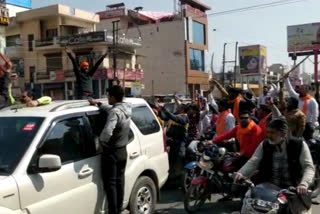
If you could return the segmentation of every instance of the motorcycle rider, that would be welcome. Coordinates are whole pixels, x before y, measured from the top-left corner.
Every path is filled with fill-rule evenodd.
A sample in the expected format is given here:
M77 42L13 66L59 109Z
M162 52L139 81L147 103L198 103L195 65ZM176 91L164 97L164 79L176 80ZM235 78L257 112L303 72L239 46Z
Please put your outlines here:
M259 126L251 119L250 112L245 110L241 110L243 111L239 113L240 124L238 125L230 131L225 134L215 138L212 141L212 143L219 143L223 142L232 138L236 138L238 141L240 147L239 160L237 163L241 166L249 159L250 159L256 149L262 140L262 132Z
M287 121L283 118L278 118L271 121L268 125L267 138L264 142L260 144L252 157L235 175L235 181L239 181L245 177L251 177L258 169L258 174L256 177L256 183L264 183L268 182L280 187L281 188L287 188L291 186L296 186L298 195L303 195L307 193L309 187L313 180L315 173L315 171L310 151L307 145L303 140L296 138L291 138L287 137L288 127ZM289 206L292 213L295 214L300 214L311 213L311 208L306 207L302 202L299 197L297 197L290 200Z
M231 130L235 127L235 119L230 109L230 105L228 101L229 100L223 99L218 103L220 115L219 113L216 125L216 134L217 136L221 136L225 134Z

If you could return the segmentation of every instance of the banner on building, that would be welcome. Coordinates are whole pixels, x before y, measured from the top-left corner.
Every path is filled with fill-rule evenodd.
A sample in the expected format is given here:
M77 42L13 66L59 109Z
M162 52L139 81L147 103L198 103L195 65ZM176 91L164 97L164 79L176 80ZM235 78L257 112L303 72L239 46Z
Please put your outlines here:
M26 8L31 9L31 0L6 0L6 3L9 4L16 6L22 7Z
M312 24L297 25L293 26L289 26L287 27L288 47L288 52L299 52L316 50L320 49L320 23L310 23Z
M9 11L4 5L0 5L0 25L5 25L5 26L9 25Z
M259 45L255 45L251 46L239 47L240 68L240 71L241 75L257 75L268 72L267 71L267 64L266 60L267 54L266 47Z

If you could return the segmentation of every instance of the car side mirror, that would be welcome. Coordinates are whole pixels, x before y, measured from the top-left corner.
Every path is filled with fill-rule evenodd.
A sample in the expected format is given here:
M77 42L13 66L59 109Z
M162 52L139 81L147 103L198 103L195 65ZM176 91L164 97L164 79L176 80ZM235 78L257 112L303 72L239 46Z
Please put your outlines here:
M40 156L38 164L38 171L43 173L48 172L52 172L56 171L60 169L62 165L61 162L61 158L59 156L55 155L50 155L46 154L41 156Z

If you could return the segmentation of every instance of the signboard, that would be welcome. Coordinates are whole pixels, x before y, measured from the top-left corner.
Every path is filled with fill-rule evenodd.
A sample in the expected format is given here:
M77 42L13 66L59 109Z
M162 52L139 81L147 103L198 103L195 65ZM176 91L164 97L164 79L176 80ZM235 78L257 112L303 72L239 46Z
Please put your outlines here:
M116 9L108 10L96 13L100 16L100 20L115 18L125 16L125 8L119 8L121 9Z
M253 46L239 47L240 67L240 74L243 75L258 75L267 72L267 68L266 57L267 54L266 47L259 45L255 45Z
M64 81L65 79L64 75L64 71L62 70L59 70L55 71L51 71L50 74L50 80L53 81Z
M6 7L2 6L0 8L0 25L5 25L5 26L9 25L9 11Z
M117 69L117 71L116 73L119 80L123 80L124 79L130 81L139 81L143 80L144 76L144 74L143 70L129 70ZM113 73L114 75L113 69L108 68L104 68L102 69L98 69L95 73L93 77L93 79L113 79Z
M99 32L93 32L71 36L65 37L60 38L60 44L63 45L68 45L68 46L84 44L95 42L106 42L107 36L106 37L106 32L102 31L97 31Z
M26 8L31 9L31 0L6 0L6 3L9 4L17 6Z
M319 49L320 47L320 23L310 23L312 24L297 25L293 26L289 26L287 27L288 47L288 52L296 52L311 51L315 49Z

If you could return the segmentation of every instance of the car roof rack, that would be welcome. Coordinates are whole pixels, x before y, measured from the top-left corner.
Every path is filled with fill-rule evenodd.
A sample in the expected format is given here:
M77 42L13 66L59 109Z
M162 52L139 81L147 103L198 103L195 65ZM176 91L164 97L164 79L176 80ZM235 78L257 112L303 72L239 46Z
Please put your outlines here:
M77 108L86 107L90 106L90 102L89 104L88 100L77 100L79 101L70 102L61 104L61 105L56 106L49 111L50 112L56 112L66 110ZM97 99L96 101L102 102L106 102L108 100L106 99Z

